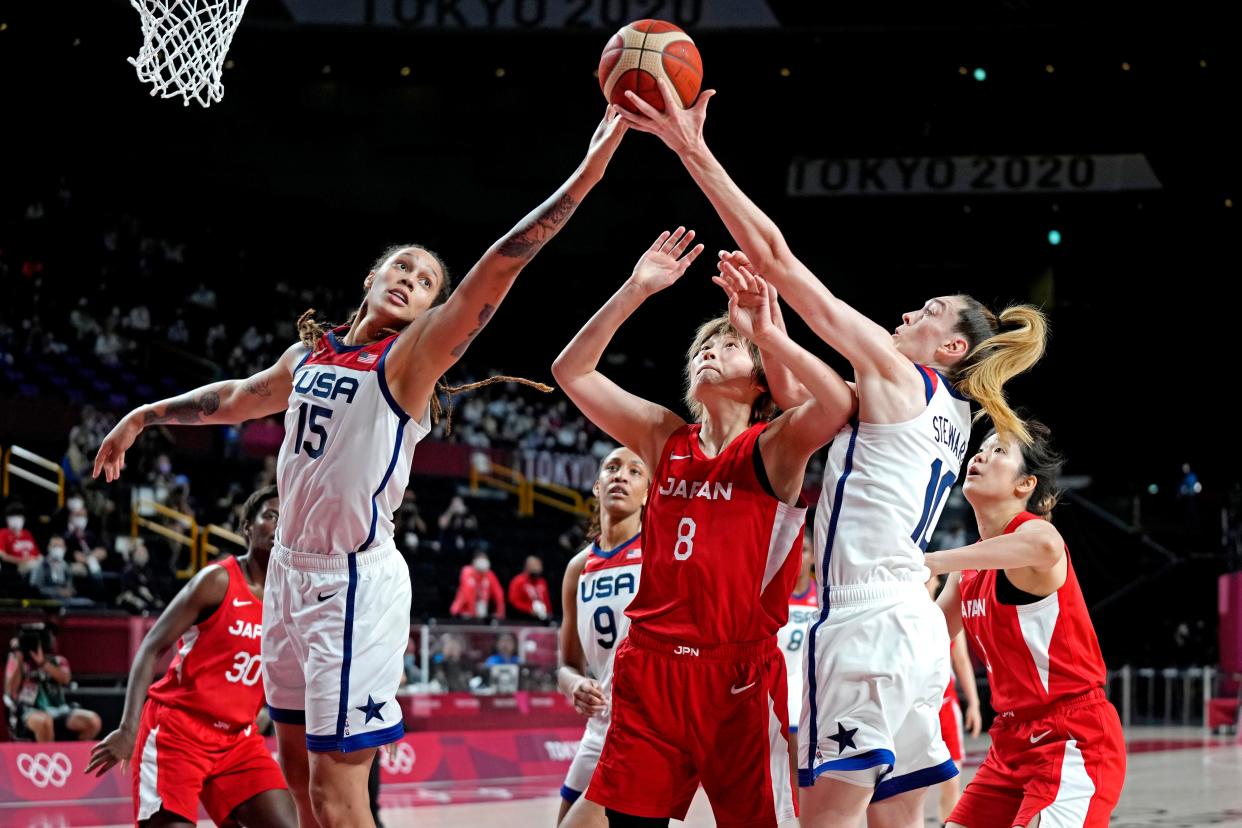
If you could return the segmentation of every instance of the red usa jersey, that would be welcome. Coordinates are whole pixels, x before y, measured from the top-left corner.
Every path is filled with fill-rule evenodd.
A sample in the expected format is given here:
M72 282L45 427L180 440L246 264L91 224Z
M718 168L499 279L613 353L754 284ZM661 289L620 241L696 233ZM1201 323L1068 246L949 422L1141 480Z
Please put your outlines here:
M714 644L762 640L774 636L788 620L788 598L800 571L805 505L791 506L776 498L764 470L757 442L767 423L750 426L712 459L704 455L699 445L699 424L684 425L670 436L662 451L643 518L644 568L643 585L626 613L645 630L690 644Z
M210 720L223 730L235 730L252 723L264 701L264 690L261 680L260 640L261 636L262 602L250 590L236 558L230 557L218 564L229 573L229 585L222 604L204 621L190 628L181 638L177 652L165 676L150 688L149 697L164 705L188 711Z
M397 335L369 344L352 346L340 342L348 329L343 327L328 331L295 369L284 421L285 433L276 463L283 518L277 528L276 540L284 547L301 553L344 554L376 548L392 537L394 510L400 505L410 474L415 446L430 431L429 410L412 415L402 409L390 392L385 361Z
M1106 669L1089 614L1067 550L1067 572L1065 582L1056 592L1032 604L1018 605L1001 604L996 598L996 570L967 570L960 573L961 609L965 629L988 671L993 709L1003 713L1049 705L1105 686ZM1041 519L1032 513L1020 513L1004 531L1011 534L1024 522Z
M596 542L590 545L589 557L579 578L577 593L577 615L578 635L586 658L589 671L604 690L606 698L610 696L614 654L629 630L630 620L624 613L639 590L643 552L640 533L612 550L602 550Z

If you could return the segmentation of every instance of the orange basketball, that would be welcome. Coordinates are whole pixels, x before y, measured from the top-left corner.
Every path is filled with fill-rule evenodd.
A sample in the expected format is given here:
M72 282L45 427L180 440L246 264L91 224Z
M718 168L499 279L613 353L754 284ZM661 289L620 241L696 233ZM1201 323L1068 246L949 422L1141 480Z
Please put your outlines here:
M610 39L601 56L599 74L601 88L607 100L630 111L637 111L624 94L626 90L632 91L661 112L665 106L655 81L659 77L666 78L684 107L689 107L699 94L702 78L702 62L694 42L682 29L666 21L645 19L626 24Z

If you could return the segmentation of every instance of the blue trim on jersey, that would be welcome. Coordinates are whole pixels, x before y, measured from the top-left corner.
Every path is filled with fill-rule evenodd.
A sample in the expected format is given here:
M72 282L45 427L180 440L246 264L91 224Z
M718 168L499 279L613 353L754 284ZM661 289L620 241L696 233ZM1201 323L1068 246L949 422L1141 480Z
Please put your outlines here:
M853 756L828 761L814 767L814 769L799 769L798 774L799 787L812 787L819 776L828 771L853 771L870 769L882 765L887 765L889 770L884 773L890 773L895 764L895 756L892 751L885 749L874 749ZM813 751L815 746L812 742L808 749Z
M605 551L599 546L597 541L592 541L592 554L603 559L609 559L635 542L641 535L641 530L630 538L611 550Z
M329 343L336 353L347 353L357 351L362 349L373 343L368 343L360 345L347 345L340 342L337 338L334 330L329 330L326 335Z
M293 371L293 375L296 379L296 372L301 369L314 352L314 348L307 350Z
M941 372L933 370L940 378L944 386L951 396L959 400L970 402L969 398L959 392L947 378Z
M807 589L800 593L791 593L791 600L800 600L805 599L810 592L812 588L812 582L808 582Z
M928 373L928 369L923 366L915 364L917 369L924 383L925 389L926 403L930 404L934 394L935 388Z
M574 790L566 785L562 785L560 791L561 798L568 803L572 805L574 803L581 797L583 792Z
M405 732L403 723L399 722L383 730L362 733L343 738L339 738L335 736L319 736L307 734L306 741L308 750L319 753L336 752L349 752L361 749L381 746L402 738Z
M401 421L400 426L404 428L405 422L411 418L395 400L390 391L386 376L386 358L392 346L396 341L396 337L386 346L377 363L377 372L380 389L385 400Z
M372 512L370 528L366 539L356 552L364 552L374 540L378 522L378 511L376 499L386 486L395 468L396 463L400 456L400 451L406 424L409 421L404 419L399 422L393 453L388 467L378 487L371 497Z
M267 707L271 720L278 723L297 725L306 725L305 710L298 710L278 708L268 704Z
M348 569L349 581L346 602L343 636L343 648L337 732L337 739L343 744L346 738L345 733L347 723L349 694L349 677L352 658L352 638L356 595L358 581L356 555L348 554ZM310 744L308 735L308 748Z
M857 420L851 420L852 432L848 446L843 470L835 491L833 513L830 519L823 560L823 580L820 599L822 605L820 618L810 628L808 638L808 663L809 701L811 707L808 758L808 767L799 771L800 776L812 763L815 748L818 743L818 718L816 704L817 687L815 661L815 638L818 628L827 620L830 610L830 588L829 581L830 559L841 510L845 484L852 470L853 456L858 436L859 424Z
M383 730L366 732L346 737L341 743L340 752L349 752L361 749L377 747L402 739L405 733L403 722L398 722L392 726Z
M871 801L876 802L913 790L928 787L957 776L959 772L954 762L950 758L942 764L881 781L877 786Z
M308 750L316 752L328 752L337 751L340 741L335 735L327 736L314 735L307 733L306 740Z

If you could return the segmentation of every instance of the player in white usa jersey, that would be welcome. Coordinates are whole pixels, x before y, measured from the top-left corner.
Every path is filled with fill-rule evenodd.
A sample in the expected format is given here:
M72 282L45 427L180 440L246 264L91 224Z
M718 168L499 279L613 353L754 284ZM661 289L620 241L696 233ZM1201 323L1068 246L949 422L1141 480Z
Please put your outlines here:
M562 796L557 822L558 828L603 828L608 824L603 808L582 796L596 768L609 724L613 658L630 625L624 611L638 591L642 565L641 521L651 477L642 459L624 446L611 452L603 461L593 487L596 503L596 519L588 533L594 540L568 563L562 587L564 617L560 629L560 667L557 675L559 688L588 720L580 745L561 790Z
M592 137L586 156L558 191L490 247L450 296L446 269L438 257L417 244L391 248L365 277L363 302L347 325L326 332L306 316L298 323L302 341L290 347L273 366L245 380L218 381L178 397L135 408L103 441L93 471L115 481L123 468L125 453L145 426L158 423L193 425L231 424L286 411L286 428L277 481L285 513L273 551L263 609L263 675L269 708L277 725L281 761L303 825L372 827L366 783L376 748L402 738L401 713L395 700L409 628L410 590L408 571L391 538L392 514L407 483L414 444L426 434L437 384L491 318L524 266L561 228L603 174L626 128L611 105Z
M1019 304L996 315L967 295L930 298L891 333L838 298L793 254L777 226L739 188L706 146L702 127L712 90L705 90L691 109L674 106L670 86L660 79L663 112L631 94L628 98L638 113L622 112L632 127L655 134L676 153L715 208L755 271L774 285L817 335L852 363L859 414L840 432L830 451L816 523L817 571L821 580L821 613L808 638L808 704L799 727L803 827L856 826L866 812L870 828L911 828L922 824L923 789L957 773L940 739L938 708L948 677L948 631L922 586L929 574L921 558L948 489L959 472L969 438L969 400L979 404L998 430L1029 444L1031 437L1004 397L1007 380L1033 366L1043 354L1047 323L1039 309Z

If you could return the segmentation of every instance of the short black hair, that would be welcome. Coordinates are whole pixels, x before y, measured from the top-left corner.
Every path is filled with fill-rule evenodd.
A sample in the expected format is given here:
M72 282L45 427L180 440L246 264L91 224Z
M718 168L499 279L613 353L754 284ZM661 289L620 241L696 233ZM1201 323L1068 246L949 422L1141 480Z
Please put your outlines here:
M6 517L11 516L26 516L26 510L23 504L17 501L14 501L7 505L5 509L5 513Z
M263 503L270 499L278 497L278 490L276 485L269 485L258 490L252 493L245 502L243 506L243 523L252 523L260 510Z

